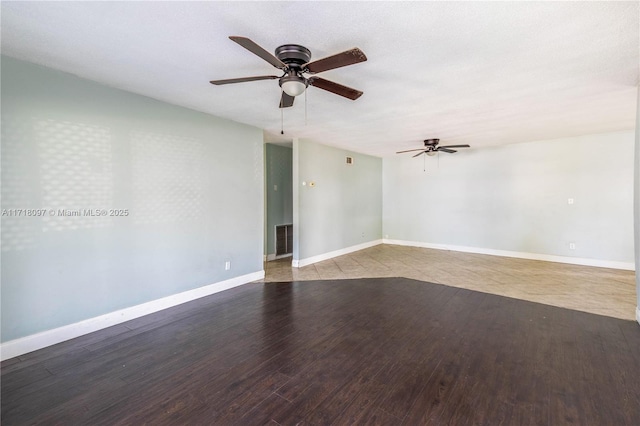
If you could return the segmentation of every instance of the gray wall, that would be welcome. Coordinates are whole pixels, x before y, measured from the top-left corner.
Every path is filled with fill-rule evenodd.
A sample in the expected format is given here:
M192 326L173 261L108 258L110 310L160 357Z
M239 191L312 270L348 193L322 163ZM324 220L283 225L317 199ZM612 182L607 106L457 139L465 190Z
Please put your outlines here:
M271 144L265 144L266 203L265 251L265 254L275 254L275 225L293 224L292 166L293 155L292 148Z
M393 239L429 243L626 262L633 263L633 131L516 144L490 148L461 150L455 154L426 158L426 172L423 172L423 158L412 159L410 155L384 158L383 174L384 220L382 233ZM570 241L576 244L576 250L569 250ZM574 199L574 205L567 204L569 197Z
M2 209L129 209L128 217L2 217L2 342L68 324L194 288L262 270L263 238L263 138L261 130L106 87L62 73L2 56ZM231 262L231 270L224 269L227 259Z
M380 158L355 153L311 142L307 140L294 140L294 237L299 242L294 247L294 259L300 260L380 239L382 227L382 195L381 190L382 162ZM353 156L354 165L346 165L346 156ZM310 186L312 181L316 186Z
M635 258L636 272L637 294L637 313L640 314L640 85L638 89L636 119L635 144L635 161L634 204L635 239ZM640 317L637 317L638 321L640 322Z

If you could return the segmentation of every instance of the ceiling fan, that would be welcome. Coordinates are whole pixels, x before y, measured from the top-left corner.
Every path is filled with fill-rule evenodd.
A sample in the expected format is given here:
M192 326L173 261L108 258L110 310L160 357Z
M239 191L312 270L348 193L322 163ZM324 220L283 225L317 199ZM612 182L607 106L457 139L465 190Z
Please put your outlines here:
M352 100L359 98L364 92L315 76L306 77L302 74L314 74L362 62L367 60L365 55L360 49L354 48L310 63L311 53L306 47L294 44L285 44L275 49L275 56L271 54L247 37L231 36L229 38L243 47L284 72L282 76L269 75L219 80L213 80L209 83L216 85L221 85L261 80L279 79L279 84L283 91L279 107L284 108L293 106L295 97L303 93L309 85L328 91Z
M435 155L438 152L456 153L457 151L450 148L468 148L471 146L467 144L461 145L456 145L438 146L439 142L439 139L428 139L424 141L424 148L408 150L396 152L398 154L402 153L418 151L423 151L413 156L416 157L425 154L431 156Z

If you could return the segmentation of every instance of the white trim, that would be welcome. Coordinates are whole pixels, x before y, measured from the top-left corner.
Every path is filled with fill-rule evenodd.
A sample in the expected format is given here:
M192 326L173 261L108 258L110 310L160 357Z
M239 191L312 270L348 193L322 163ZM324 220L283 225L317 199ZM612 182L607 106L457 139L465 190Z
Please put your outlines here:
M635 271L635 266L634 262L622 262L596 259L571 257L533 253L499 250L484 248L462 246L438 244L419 242L401 240L383 239L384 244L418 247L472 253L492 255L506 257L510 257L571 264Z
M90 333L102 329L187 302L261 279L265 278L265 271L262 270L183 292L92 318L50 330L2 343L0 347L0 360L5 360Z
M640 325L640 306L637 306L636 309L636 320Z
M375 246L383 243L383 239L379 239L345 248L322 254L303 259L298 260L294 259L292 262L292 267L303 267L315 263L361 250Z

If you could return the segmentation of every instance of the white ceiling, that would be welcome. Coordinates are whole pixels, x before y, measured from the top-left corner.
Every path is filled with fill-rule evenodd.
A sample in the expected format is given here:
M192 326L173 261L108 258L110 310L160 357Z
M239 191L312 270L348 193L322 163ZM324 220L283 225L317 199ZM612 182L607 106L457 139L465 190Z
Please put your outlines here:
M388 156L401 149L420 148L422 139L438 137L442 144L470 143L473 148L634 128L639 64L639 2L160 2L2 2L2 53L81 76L107 85L262 128L271 142L301 137L367 154ZM306 125L304 96L297 98L295 107L284 110L285 136L280 135L279 87L276 79L224 86L211 86L208 80L259 75L279 75L279 71L227 38L231 35L247 36L270 52L287 42L308 46L315 60L357 46L369 57L366 62L324 73L320 76L365 92L354 102L313 87L308 90Z

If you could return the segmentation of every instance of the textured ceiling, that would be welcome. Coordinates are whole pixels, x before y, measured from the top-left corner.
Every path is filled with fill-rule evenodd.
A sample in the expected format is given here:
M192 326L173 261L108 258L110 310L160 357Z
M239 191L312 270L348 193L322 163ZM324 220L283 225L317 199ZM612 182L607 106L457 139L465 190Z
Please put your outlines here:
M397 150L419 148L425 138L440 138L443 144L471 143L472 148L634 128L639 56L639 2L173 2L2 2L2 54L58 69L114 87L266 129L267 140L284 141L297 136L371 155L390 156ZM297 98L295 107L284 110L284 136L280 135L279 87L276 79L215 87L208 80L278 73L276 69L228 39L229 35L247 36L271 52L280 44L295 43L309 47L315 60L357 46L365 52L369 61L324 73L320 76L365 91L362 97L354 102L313 87L308 90L306 118L304 97Z

